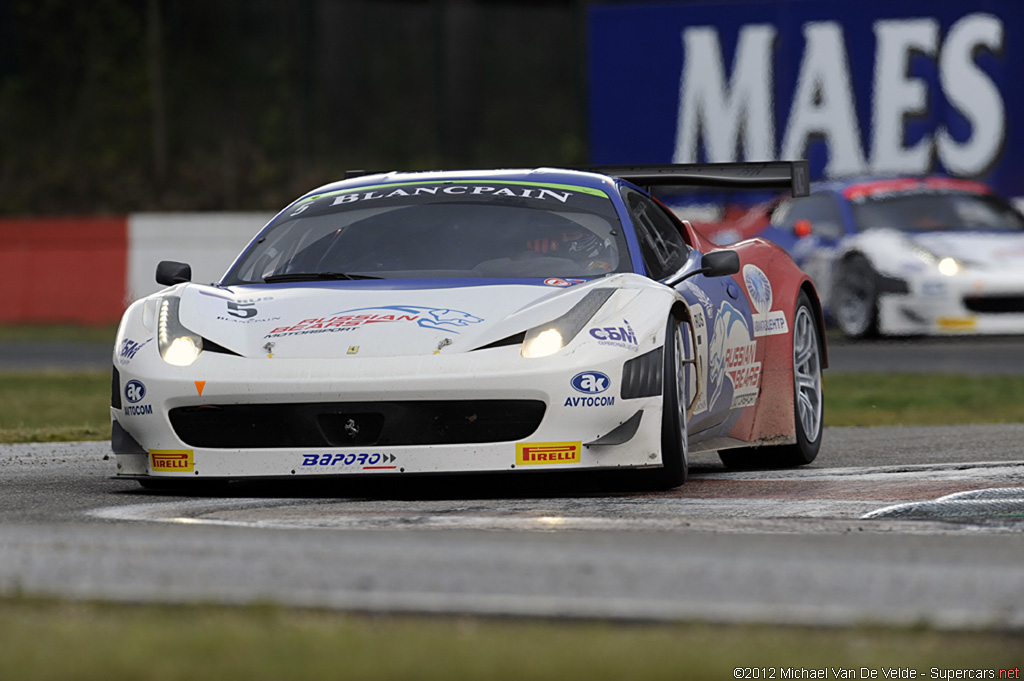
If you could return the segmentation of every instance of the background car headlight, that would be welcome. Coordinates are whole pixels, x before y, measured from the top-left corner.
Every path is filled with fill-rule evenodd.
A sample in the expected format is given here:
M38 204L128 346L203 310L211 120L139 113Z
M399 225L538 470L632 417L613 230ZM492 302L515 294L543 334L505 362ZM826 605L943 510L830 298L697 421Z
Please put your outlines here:
M943 257L938 261L937 266L940 273L946 276L954 276L962 270L962 264L952 257Z
M551 355L559 351L570 342L614 293L614 289L605 288L590 291L572 308L562 316L546 324L533 328L527 333L521 348L521 355L525 358L537 358Z
M157 319L157 335L159 352L167 363L177 366L190 366L198 357L204 345L201 337L185 328L179 321L178 312L180 300L177 296L168 296L161 301Z
M965 265L963 262L950 256L941 257L922 247L916 246L913 251L917 257L924 262L937 268L940 274L951 277L957 275L964 269Z

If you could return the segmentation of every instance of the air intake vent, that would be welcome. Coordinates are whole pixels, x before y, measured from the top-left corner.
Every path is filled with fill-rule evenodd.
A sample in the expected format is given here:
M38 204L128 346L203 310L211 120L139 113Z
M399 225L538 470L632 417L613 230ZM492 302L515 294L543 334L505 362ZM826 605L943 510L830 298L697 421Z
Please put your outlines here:
M1016 295L1006 295L1004 296L965 296L963 300L966 307L973 312L987 314L1002 314L1019 313L1024 312L1024 296Z
M115 409L121 409L122 407L119 373L115 366L112 369L111 394L111 406Z
M203 405L171 409L169 416L175 432L184 443L196 447L252 449L485 443L521 440L530 436L538 427L545 412L545 403L535 400L455 400L449 401L357 402Z
M624 364L621 392L622 399L628 399L661 395L662 386L663 349L658 348L628 361Z

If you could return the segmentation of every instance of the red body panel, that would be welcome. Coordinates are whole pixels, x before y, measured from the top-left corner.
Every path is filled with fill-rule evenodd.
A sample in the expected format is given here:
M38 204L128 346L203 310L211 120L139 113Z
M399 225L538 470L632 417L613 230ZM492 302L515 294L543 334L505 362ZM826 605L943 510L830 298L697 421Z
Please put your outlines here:
M748 442L792 439L794 435L794 390L792 340L795 307L801 291L806 291L813 307L820 338L825 339L824 321L818 296L812 281L782 248L762 238L753 238L723 247L716 245L689 224L683 223L687 230L683 237L697 250L704 253L720 250L733 250L739 255L741 272L731 276L743 292L747 290L742 274L743 265L754 264L768 275L774 297L773 308L785 311L788 329L786 333L761 337L758 342L757 358L762 368L758 398L754 406L746 407L730 433L731 438ZM822 342L821 365L824 370L828 365L826 343Z

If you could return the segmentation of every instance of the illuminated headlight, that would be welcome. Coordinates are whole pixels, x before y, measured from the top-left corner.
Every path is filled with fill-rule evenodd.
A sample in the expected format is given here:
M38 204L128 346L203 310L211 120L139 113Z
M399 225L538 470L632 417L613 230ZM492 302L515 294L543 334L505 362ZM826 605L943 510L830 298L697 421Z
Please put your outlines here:
M962 264L952 257L944 257L938 261L937 266L938 269L941 274L952 277L958 274L962 269Z
M579 332L614 293L614 289L596 289L586 294L578 303L565 314L549 323L536 327L527 333L521 348L521 356L529 359L549 356L559 351L572 341Z
M157 321L157 330L158 348L161 355L167 363L177 366L189 366L198 358L203 346L202 338L184 327L179 321L178 312L180 300L177 296L168 296L162 300L159 309Z
M915 255L924 262L937 268L940 274L951 277L957 275L964 269L965 264L955 258L948 256L941 258L930 251L919 246L914 249Z
M555 353L564 347L564 341L561 332L555 328L549 328L539 331L536 329L529 334L523 344L521 353L524 358L535 358L547 356Z

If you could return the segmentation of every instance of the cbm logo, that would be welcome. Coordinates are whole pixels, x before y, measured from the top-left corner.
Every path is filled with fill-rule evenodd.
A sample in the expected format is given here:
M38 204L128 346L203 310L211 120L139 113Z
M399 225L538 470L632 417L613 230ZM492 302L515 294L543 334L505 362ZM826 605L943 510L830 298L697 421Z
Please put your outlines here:
M576 391L587 394L598 394L607 390L610 385L610 380L608 376L600 372L592 371L590 372L582 372L573 377L571 381L571 385Z
M143 383L137 380L131 380L125 385L124 392L125 396L128 402L132 403L136 403L142 400L146 394L146 389Z

